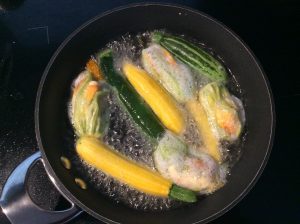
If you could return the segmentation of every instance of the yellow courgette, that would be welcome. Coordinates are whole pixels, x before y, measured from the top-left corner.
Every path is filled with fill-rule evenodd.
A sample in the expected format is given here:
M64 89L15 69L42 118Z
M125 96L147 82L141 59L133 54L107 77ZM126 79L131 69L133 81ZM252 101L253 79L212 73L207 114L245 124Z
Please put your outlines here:
M221 162L221 153L218 146L219 146L218 140L215 136L211 129L207 116L201 103L196 100L191 100L186 103L187 108L195 120L197 124L198 129L202 138L203 143L208 154L212 156L216 161Z
M196 193L190 190L173 184L158 173L140 165L135 162L128 159L119 153L111 149L96 138L84 136L78 139L76 146L77 152L81 158L91 165L118 180L138 190L155 196L168 197L186 202L197 202Z
M168 197L169 191L172 185L170 181L162 177L161 175L134 162L129 160L117 152L112 150L95 138L91 137L82 137L77 141L76 148L77 152L81 158L91 165L101 170L105 173L113 177L123 183L125 183L132 187L149 194L154 195L165 197Z
M125 62L123 66L123 71L125 75L129 81L135 89L143 98L164 125L167 128L177 134L181 133L184 128L185 124L184 117L176 102L172 96L155 80L143 70L128 62Z

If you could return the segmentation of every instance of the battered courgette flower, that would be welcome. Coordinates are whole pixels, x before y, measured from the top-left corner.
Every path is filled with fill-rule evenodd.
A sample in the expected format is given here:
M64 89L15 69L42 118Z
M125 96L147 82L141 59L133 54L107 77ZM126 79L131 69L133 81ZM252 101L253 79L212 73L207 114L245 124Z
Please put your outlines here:
M72 99L71 104L71 117L72 123L75 129L76 135L79 137L84 135L89 136L100 137L102 132L101 121L101 107L100 100L102 93L100 87L99 82L93 80L93 77L90 72L84 70L78 77L75 81L74 84Z
M213 132L219 139L224 140L232 141L237 139L241 133L244 121L242 114L244 114L244 110L241 103L235 102L239 99L232 97L225 86L217 82L213 82L203 87L199 92L199 100L203 107L206 113L209 122Z
M187 145L176 136L167 130L166 132L159 141L156 149L153 154L156 169L161 173L161 175L170 180L179 186L204 194L212 193L224 185L226 181L226 173L227 169L226 166L219 165L212 157L204 152L192 148Z
M142 60L145 70L161 83L168 92L179 102L183 103L192 98L194 94L194 81L190 70L183 64L175 59L169 52L159 45L155 44L151 44L147 49L142 50Z

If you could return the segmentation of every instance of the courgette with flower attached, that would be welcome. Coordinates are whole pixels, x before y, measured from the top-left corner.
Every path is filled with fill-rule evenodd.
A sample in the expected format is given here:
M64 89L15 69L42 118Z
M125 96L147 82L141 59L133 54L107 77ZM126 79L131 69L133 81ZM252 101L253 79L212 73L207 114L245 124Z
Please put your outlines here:
M188 145L174 134L167 131L158 142L158 144L153 154L153 158L156 168L161 174L163 176L178 185L203 194L211 193L224 185L226 181L226 167L221 165L209 155L203 151L199 151Z
M181 64L168 52L162 47L155 44L143 50L142 54L142 58L143 64L146 70L155 78L160 80L162 84L169 92L172 96L180 102L184 104L189 112L192 116L196 123L204 145L203 149L211 156L216 160L220 162L221 160L221 153L219 147L219 141L213 133L208 120L205 112L203 108L197 99L194 83L193 77L190 71L186 67L186 65Z
M216 59L211 55L199 47L192 43L187 41L182 38L166 34L162 32L155 32L151 35L154 42L159 44L165 48L173 54L176 58L189 66L203 75L209 78L213 81L226 81L227 77L227 72L223 65Z
M81 137L76 144L76 150L80 157L88 163L98 169L120 181L142 192L156 196L167 197L186 202L193 202L197 201L196 194L192 191L175 185L170 181L164 178L158 173L142 166L128 159L119 153L111 149L95 137Z
M241 103L237 103L238 99L231 96L229 92L225 86L217 82L213 82L203 87L199 92L199 101L203 107L209 121L210 126L215 135L218 139L232 141L236 140L240 135L243 125L244 110Z
M142 69L129 62L125 62L123 65L123 70L124 74L135 89L143 98L164 125L167 128L177 134L181 133L184 129L185 123L184 117L182 112L179 108L175 100L161 85Z
M137 124L150 136L154 138L157 138L164 133L164 128L156 116L149 107L138 94L127 80L120 75L114 68L113 61L113 55L111 50L106 50L99 53L98 57L100 65L101 70L106 81L113 87L117 90L118 95L120 99L135 122Z
M152 44L147 48L142 51L142 59L143 65L145 69L154 79L158 80L162 85L177 101L181 103L185 102L194 96L195 89L193 77L190 70L183 64L179 62L165 49L161 46L157 44Z

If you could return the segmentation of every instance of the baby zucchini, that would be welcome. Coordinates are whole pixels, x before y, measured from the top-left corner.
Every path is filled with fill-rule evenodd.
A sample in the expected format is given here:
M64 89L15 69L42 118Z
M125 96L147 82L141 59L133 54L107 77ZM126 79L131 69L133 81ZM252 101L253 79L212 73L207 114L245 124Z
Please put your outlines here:
M204 109L200 102L196 100L189 100L186 105L188 110L194 118L201 136L202 136L202 140L205 147L204 148L209 155L213 157L216 161L221 162L222 158L222 156L219 148L219 144L218 140L212 131L211 127L210 126L209 121L206 114Z
M148 74L143 70L128 62L125 62L123 66L123 71L125 75L131 84L140 95L146 102L164 125L167 128L177 134L181 133L184 128L184 117L176 102L172 96L155 80Z
M179 60L188 65L195 70L211 79L213 81L226 81L227 75L225 68L223 67L221 63L208 53L203 50L195 45L181 38L170 35L165 34L161 32L154 32L152 36L153 41L161 45L169 51Z
M174 185L168 180L164 178L158 173L144 167L128 159L119 153L109 148L96 138L92 137L80 137L76 144L76 148L77 152L81 158L91 165L123 183L125 183L134 188L145 193L157 196L168 197L187 202L195 202L197 199L194 192L184 188Z
M98 59L100 64L101 70L105 79L111 86L116 88L119 97L121 101L125 106L127 110L135 122L137 124L150 136L154 138L158 138L164 132L164 128L149 106L145 104L143 100L134 89L128 81L115 71L113 63L113 56L111 50L107 50L100 52Z

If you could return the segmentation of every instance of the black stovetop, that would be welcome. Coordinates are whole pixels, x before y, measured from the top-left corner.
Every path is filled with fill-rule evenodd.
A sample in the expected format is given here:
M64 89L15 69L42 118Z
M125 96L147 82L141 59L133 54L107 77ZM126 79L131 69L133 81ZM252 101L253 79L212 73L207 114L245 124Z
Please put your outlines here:
M189 6L211 15L235 31L250 47L261 62L270 81L272 87L276 105L277 121L276 135L273 150L267 167L253 190L236 207L212 223L300 223L300 161L299 131L300 119L299 113L300 95L299 68L300 58L299 54L300 8L296 1L223 1L219 0L185 1L160 1L163 2L173 2ZM111 1L87 0L83 1L67 0L62 1L32 0L0 0L0 193L9 174L15 166L38 149L35 137L33 116L36 91L44 69L53 53L59 45L73 30L86 21L100 13L118 6L140 1ZM64 206L64 202L50 182L41 165L35 167L30 174L28 186L32 196L38 205L44 208L56 209ZM100 223L86 213L76 219L72 223ZM0 223L6 223L4 216L0 213ZM2 11L1 6L7 9Z

